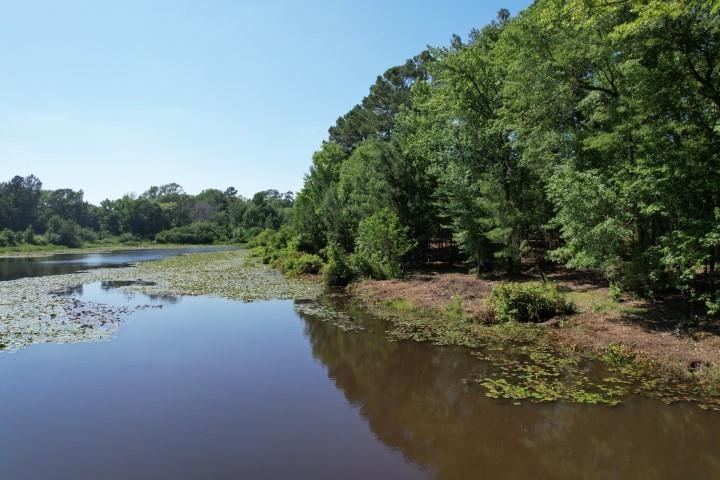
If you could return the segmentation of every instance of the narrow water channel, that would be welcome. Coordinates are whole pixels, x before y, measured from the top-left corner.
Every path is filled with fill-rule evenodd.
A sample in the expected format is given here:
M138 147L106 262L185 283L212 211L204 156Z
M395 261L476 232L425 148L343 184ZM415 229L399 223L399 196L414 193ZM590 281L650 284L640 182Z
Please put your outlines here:
M120 267L143 261L153 261L187 253L199 253L232 249L237 248L230 246L197 246L191 247L133 249L93 253L78 253L58 254L36 257L0 257L0 281L6 281L20 278L67 274L97 268Z
M463 349L387 340L384 323L347 304L341 296L332 302L363 329L356 331L307 313L308 309L291 301L240 302L206 297L152 297L127 294L110 284L93 283L71 292L81 300L137 308L108 341L73 344L43 344L0 355L0 477L10 479L262 479L308 478L579 479L703 479L720 478L720 415L686 404L666 405L650 399L633 399L615 407L554 403L517 405L487 398L479 386L461 382L487 366Z

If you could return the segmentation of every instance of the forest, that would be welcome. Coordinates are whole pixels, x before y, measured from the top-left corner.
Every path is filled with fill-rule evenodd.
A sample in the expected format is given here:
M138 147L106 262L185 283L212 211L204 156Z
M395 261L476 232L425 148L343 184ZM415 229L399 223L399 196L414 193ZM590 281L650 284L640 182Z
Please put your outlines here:
M151 187L140 195L127 195L115 200L106 199L98 206L85 202L83 192L70 189L43 190L41 181L32 174L26 177L16 176L6 182L0 182L0 247L52 244L73 247L97 243L131 243L143 241L155 241L159 243L202 244L245 241L266 229L277 229L288 220L294 200L291 192L283 193L273 190L258 192L250 200L238 195L233 186L223 190L207 189L196 195L187 194L180 185L173 183Z
M292 227L298 249L327 258L330 282L343 283L356 275L384 278L400 275L403 268L458 255L478 272L497 271L512 273L548 262L601 273L613 287L649 297L676 291L718 312L717 274L720 250L720 2L695 0L669 1L540 0L514 17L500 9L495 21L464 38L454 36L449 47L431 48L380 75L365 98L330 127L329 136L315 154L303 187L296 198ZM445 245L457 246L457 253L443 251Z
M716 0L648 0L644 1L540 0L515 16L502 9L493 22L462 37L453 36L448 47L431 47L377 77L368 94L329 128L329 135L312 157L312 164L297 195L268 190L245 200L231 187L224 191L210 189L192 197L176 184L153 187L141 195L88 205L81 192L67 190L43 191L37 177L16 177L0 186L0 242L45 242L75 245L104 236L184 243L249 242L265 260L297 274L323 271L328 284L343 285L356 278L394 278L411 268L434 262L464 262L472 271L514 274L530 268L542 271L548 264L599 272L613 288L651 298L675 291L715 314L720 310L718 268L720 250L720 3Z

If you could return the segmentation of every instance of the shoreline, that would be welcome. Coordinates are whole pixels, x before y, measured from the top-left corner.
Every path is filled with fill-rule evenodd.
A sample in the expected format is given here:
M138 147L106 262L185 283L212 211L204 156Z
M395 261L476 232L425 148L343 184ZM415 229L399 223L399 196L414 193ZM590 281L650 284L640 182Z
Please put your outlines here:
M467 273L427 271L413 273L403 280L364 280L348 286L348 292L372 313L388 320L391 326L387 333L394 339L427 342L439 345L456 345L471 349L496 350L508 347L529 351L550 349L562 358L598 360L612 368L617 368L637 381L651 377L662 379L663 387L655 385L658 390L665 388L693 391L693 402L699 396L711 399L712 409L720 410L720 337L708 328L685 326L683 330L672 330L652 324L653 306L636 299L626 299L621 302L611 301L607 288L600 284L593 284L582 278L571 280L558 275L549 275L548 280L556 284L566 298L574 302L577 309L575 313L556 317L541 323L488 323L483 316L483 305L493 286L502 282L499 278L483 279ZM503 393L508 398L517 393L506 389ZM661 400L678 397L663 394Z
M702 408L720 411L720 337L704 331L694 337L661 330L649 331L634 323L650 308L639 301L628 299L620 303L610 301L607 287L584 279L552 274L548 276L577 307L577 312L540 323L491 323L482 315L485 298L501 278L478 278L465 272L414 272L404 280L363 280L350 285L345 292L358 301L372 314L388 321L387 335L392 340L407 340L467 348L470 353L494 364L510 374L469 380L483 385L488 396L519 401L566 401L615 405L629 394L638 392L668 402L683 400L695 402ZM128 292L152 295L208 295L244 301L279 299L318 299L326 290L318 276L287 277L260 262L248 250L186 254L120 268L95 269L84 272L43 277L29 277L0 283L0 348L13 350L38 343L53 342L63 343L90 340L109 335L127 312L74 303L63 291L92 282L125 282L121 289ZM583 364L587 360L600 360L608 369L606 381L623 383L621 387L610 387L587 377ZM561 376L579 381L570 386L557 381ZM638 384L641 390L632 390L630 384Z

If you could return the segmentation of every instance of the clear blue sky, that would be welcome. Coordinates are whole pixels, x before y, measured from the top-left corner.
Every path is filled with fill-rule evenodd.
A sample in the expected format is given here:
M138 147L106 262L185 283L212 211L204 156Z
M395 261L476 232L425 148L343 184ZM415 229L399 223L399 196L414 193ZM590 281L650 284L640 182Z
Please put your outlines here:
M82 188L91 203L133 192L140 193L151 185L176 181L192 194L209 187L224 188L233 185L245 196L264 189L297 190L310 164L311 154L327 136L327 128L364 96L377 75L421 51L427 45L447 45L453 32L464 36L474 27L485 25L502 6L515 14L530 1L419 1L370 0L301 1L133 0L41 1L0 1L0 179L35 173L47 188Z

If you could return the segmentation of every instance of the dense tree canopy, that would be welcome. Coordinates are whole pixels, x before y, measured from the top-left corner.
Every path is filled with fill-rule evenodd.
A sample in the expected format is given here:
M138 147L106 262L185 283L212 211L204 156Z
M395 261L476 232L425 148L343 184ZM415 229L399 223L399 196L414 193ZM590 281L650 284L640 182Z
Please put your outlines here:
M467 260L479 270L498 269L513 270L530 261L553 260L575 268L597 269L621 287L649 294L673 288L713 305L720 249L720 2L701 0L653 0L605 2L597 0L539 0L514 18L504 9L492 23L471 33L466 41L455 35L449 47L431 49L380 76L365 99L330 128L329 138L317 152L294 211L294 224L305 250L318 253L330 245L351 254L356 250L359 223L386 208L395 213L416 247L405 259L420 261L449 235Z

